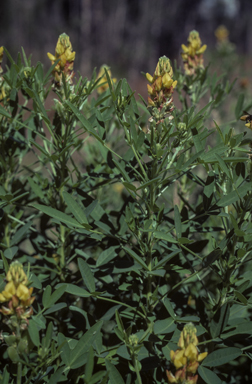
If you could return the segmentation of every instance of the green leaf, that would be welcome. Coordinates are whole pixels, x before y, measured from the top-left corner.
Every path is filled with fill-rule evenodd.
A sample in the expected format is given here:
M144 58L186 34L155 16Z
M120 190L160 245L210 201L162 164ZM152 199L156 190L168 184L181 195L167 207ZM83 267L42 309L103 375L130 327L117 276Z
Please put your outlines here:
M121 375L115 366L107 359L105 359L106 366L107 370L109 373L110 384L125 384Z
M181 218L179 210L177 205L175 205L174 208L174 216L175 224L176 234L178 239L181 238L182 229Z
M88 384L92 376L94 364L94 352L92 347L91 345L89 352L86 365L85 368L85 380Z
M41 199L44 199L44 193L43 191L38 184L36 184L32 178L28 177L27 179L31 187L31 188L36 195Z
M69 366L73 368L73 367L77 368L75 364L77 360L79 357L88 352L92 344L98 335L103 323L102 321L99 321L89 329L80 339L73 350L72 350L70 358Z
M29 321L28 332L31 339L34 345L38 347L40 343L39 332L37 324L33 319L30 319Z
M102 143L103 143L103 141L94 129L90 123L78 109L72 104L67 100L65 102L73 112L84 127L86 131L90 133L93 136L99 141Z
M174 319L175 319L176 315L171 304L170 300L169 300L166 296L163 300L164 305L170 316Z
M113 246L111 247L100 253L100 254L97 261L96 262L96 266L99 267L107 263L116 257L117 255L118 246Z
M160 260L157 264L153 266L152 270L154 271L154 270L158 269L164 265L172 258L176 256L177 254L181 252L181 250L179 249L177 250L176 250L166 256Z
M230 308L228 303L225 303L215 314L213 318L210 323L210 331L213 338L215 338L219 336L224 330L228 322L230 312Z
M64 370L65 370L65 366L58 368L55 373L51 376L49 382L48 380L48 384L53 384L61 382L65 377L63 374Z
M134 251L127 247L123 247L124 250L139 264L146 270L148 271L149 270L146 264L142 258L137 255Z
M131 183L131 179L130 178L128 175L128 174L125 170L123 166L123 164L119 163L117 160L113 159L113 162L122 175L125 181L129 183Z
M154 333L157 334L165 334L173 332L176 328L176 324L174 323L175 319L171 317L163 320L157 320L154 324Z
M9 248L4 251L4 256L8 259L12 260L15 255L17 252L18 251L18 247L16 246Z
M2 382L1 380L1 384L8 384L12 384L13 382L13 381L10 383L9 378L10 375L8 371L7 370L7 366L4 367L3 376L1 378Z
M124 327L121 317L117 309L116 308L115 314L116 322L119 330L120 330L123 334L125 330Z
M42 345L44 345L44 347L48 349L50 346L52 341L53 329L53 324L54 323L50 322L47 328L45 337L44 338L42 342Z
M51 295L51 286L49 285L47 285L44 291L42 298L42 303L44 307L44 308L48 308L49 306L49 302Z
M161 232L159 231L155 231L153 234L155 238L167 241L168 242L175 243L179 242L175 239L174 239L170 233Z
M194 127L195 128L191 128L192 134L192 138L197 152L199 152L203 150L203 146L201 142L200 136L196 128ZM201 120L201 117L200 118Z
M36 209L37 209L46 214L54 219L55 219L62 222L67 225L79 228L83 228L84 227L80 224L74 219L64 213L53 208L38 204L32 204L30 205Z
M232 179L230 172L224 161L220 155L216 153L215 154L216 159L217 157L218 163L220 167L224 174L225 173L228 177L230 179Z
M198 372L200 376L205 382L205 383L210 384L222 384L222 380L213 372L210 370L206 368L201 365L198 369Z
M87 262L80 258L78 258L78 265L84 282L86 286L90 292L94 292L95 290L95 282L93 274Z
M31 220L30 222L28 222L19 229L11 239L10 244L12 246L19 243L23 238L25 236L29 229L32 224Z
M236 120L239 120L242 114L244 99L244 94L242 93L240 93L236 104L235 110L235 114Z
M44 314L45 315L47 315L54 312L58 311L66 307L68 305L65 303L57 303L57 304L50 306L50 308L45 311Z
M227 348L223 348L215 351L209 354L203 361L201 365L201 366L214 367L222 365L227 363L235 359L241 355L242 351L238 348L233 347L229 347Z
M74 199L70 194L64 191L63 193L63 197L69 209L76 219L80 224L88 224L88 222L85 214L83 209L82 208Z
M0 106L0 115L2 115L8 118L11 118L12 117L5 109L1 104Z
M89 297L92 295L89 292L84 289L73 284L68 284L65 289L65 291L73 295L81 297Z
M62 285L54 291L49 300L48 301L47 306L50 307L57 301L58 301L60 297L64 294L66 290L67 284L64 284Z
M251 191L252 187L252 183L250 182L248 182L236 190L235 190L231 192L227 195L223 196L217 203L218 206L220 207L224 207L230 205L234 203L245 196L247 193L247 192Z
M234 293L236 297L237 297L239 301L245 305L247 305L248 301L244 295L240 292L236 290L234 290Z

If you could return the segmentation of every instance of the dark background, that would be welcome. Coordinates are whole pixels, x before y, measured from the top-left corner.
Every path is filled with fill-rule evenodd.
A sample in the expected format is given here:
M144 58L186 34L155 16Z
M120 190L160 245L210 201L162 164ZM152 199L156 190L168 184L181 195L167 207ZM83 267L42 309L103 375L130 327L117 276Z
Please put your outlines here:
M75 71L80 71L83 76L90 76L94 67L98 68L105 63L111 67L114 77L127 77L130 81L137 82L141 76L140 71L153 73L159 57L165 55L172 59L179 58L181 43L186 44L188 35L192 29L196 29L200 34L202 43L208 45L208 52L215 48L216 40L214 31L220 24L224 24L230 31L230 41L236 44L237 52L242 55L250 56L252 51L252 0L2 0L0 10L0 45L4 45L15 58L22 45L27 55L33 54L33 65L39 59L48 69L50 63L46 52L54 53L58 35L64 32L69 35L76 55Z

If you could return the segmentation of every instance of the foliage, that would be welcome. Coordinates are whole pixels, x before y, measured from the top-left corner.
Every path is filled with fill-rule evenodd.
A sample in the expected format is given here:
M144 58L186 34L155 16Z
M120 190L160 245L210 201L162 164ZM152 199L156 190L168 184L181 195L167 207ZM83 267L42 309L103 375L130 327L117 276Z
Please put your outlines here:
M5 278L13 261L17 261L24 266L26 286L33 287L33 313L27 320L25 333L12 335L7 313L1 312L2 334L0 370L2 383L56 383L60 382L94 384L167 383L166 370L174 372L176 351L181 345L181 332L187 324L193 322L200 342L194 344L199 377L197 383L242 383L251 381L251 337L252 331L251 308L252 225L251 221L252 193L250 139L245 137L248 131L238 132L239 124L234 121L211 125L213 111L219 110L234 86L228 80L209 74L209 68L197 68L188 76L175 65L164 74L158 65L153 76L146 75L152 85L148 87L149 104L137 100L125 78L115 83L105 67L104 92L98 94L96 90L102 83L95 70L90 81L80 75L72 82L72 66L59 77L57 55L48 73L44 73L42 63L33 66L23 51L15 61L5 48L9 63L1 78L0 133L1 159L0 210L1 273L0 290L6 301ZM244 99L241 95L235 107L236 119L242 115ZM182 109L173 104L172 93L176 87ZM16 308L14 291L11 305ZM53 91L55 96L52 107L50 98ZM19 344L23 337L26 343L24 348Z

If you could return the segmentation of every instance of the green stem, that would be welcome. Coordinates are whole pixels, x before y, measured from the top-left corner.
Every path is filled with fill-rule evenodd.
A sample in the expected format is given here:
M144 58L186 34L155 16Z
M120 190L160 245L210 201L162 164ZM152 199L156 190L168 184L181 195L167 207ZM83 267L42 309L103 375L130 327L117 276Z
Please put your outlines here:
M65 227L61 225L60 226L60 234L61 244L62 244L60 248L60 266L63 267L65 266Z
M21 384L22 380L22 363L19 361L17 364L17 378L16 382L17 384ZM16 329L16 334L18 339L20 340L21 336L20 327L20 323L19 323Z
M94 297L101 300L107 301L125 306L129 308L135 312L143 318L146 319L146 315L140 312L133 307L125 303L119 302L119 301L107 298L96 295L93 295L93 297Z
M21 384L22 380L22 364L23 363L19 362L17 364L17 379L16 383L19 384Z
M139 371L136 357L134 356L133 358L134 362L134 366L137 377L137 380L138 384L142 384L141 376Z

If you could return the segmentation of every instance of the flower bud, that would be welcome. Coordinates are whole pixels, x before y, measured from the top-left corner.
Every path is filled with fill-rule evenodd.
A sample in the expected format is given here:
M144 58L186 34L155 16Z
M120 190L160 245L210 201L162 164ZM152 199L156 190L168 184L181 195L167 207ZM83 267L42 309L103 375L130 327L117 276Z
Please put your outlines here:
M156 121L156 125L163 121L167 113L171 113L174 108L173 105L173 99L172 95L173 93L173 89L176 87L177 81L173 81L172 77L173 75L173 71L171 66L170 61L165 55L159 59L153 77L148 72L146 75L147 80L152 84L147 86L149 96L148 99L148 106L152 108L151 111L152 116L151 121Z
M52 66L56 60L60 60L55 67L53 71L55 85L61 88L62 84L62 77L64 73L66 83L72 84L72 79L74 75L73 69L75 57L76 53L72 51L72 45L69 36L64 33L59 36L56 46L55 51L55 55L50 54L52 53L47 53L48 58L51 60Z

